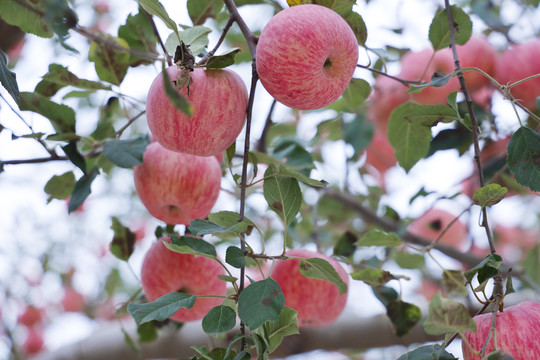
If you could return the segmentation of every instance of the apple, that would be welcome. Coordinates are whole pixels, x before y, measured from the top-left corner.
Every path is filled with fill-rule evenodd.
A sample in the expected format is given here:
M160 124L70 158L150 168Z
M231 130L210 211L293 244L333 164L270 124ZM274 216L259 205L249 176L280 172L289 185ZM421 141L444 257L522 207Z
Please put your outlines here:
M367 102L368 106L368 117L375 125L379 129L385 133L390 115L395 108L409 100L410 95L406 94L407 87L394 79L382 75L378 76L373 86L373 90Z
M273 267L271 277L280 285L285 297L285 305L293 308L298 311L298 325L302 327L311 326L316 327L320 327L328 325L335 321L344 309L347 299L347 293L340 295L336 286L329 281L310 278L303 276L299 269L299 259L289 259L285 260L277 260ZM286 255L304 258L321 258L327 260L335 269L345 283L349 283L348 275L341 265L334 259L319 253L301 249L296 249L287 252Z
M42 330L35 326L28 326L27 331L26 338L22 346L23 352L27 355L32 355L36 354L40 352L44 349L44 340Z
M480 36L472 36L467 42L466 44L456 46L456 48L461 67L475 67L480 69L490 75L494 75L495 71L497 54L494 48L487 39L486 37ZM468 91L474 93L492 84L489 79L477 71L465 71L464 75ZM441 50L451 53L451 49L447 49Z
M427 240L434 241L449 225L455 218L456 216L444 210L436 208L431 208L422 215L416 219L408 226L407 231L413 235ZM467 245L467 235L468 231L467 226L458 219L458 220L451 225L438 242L446 245L453 246L459 249L464 249Z
M41 322L42 322L44 315L44 309L36 307L32 305L28 305L20 315L18 316L17 321L20 325L21 324L28 326L32 326Z
M331 9L318 5L304 4L288 8L275 15L267 24L262 31L258 41L256 57L257 72L262 84L269 94L284 105L300 110L318 109L333 103L341 96L350 82L357 64L359 53L357 40L352 30L343 18Z
M366 164L377 170L383 177L387 170L396 165L397 161L395 157L393 148L390 144L386 135L386 133L376 128L370 144L366 149Z
M247 89L242 79L233 71L226 69L207 69L195 68L193 72L189 73L193 81L189 88L189 96L187 85L177 91L183 96L187 98L193 109L193 115L189 117L173 105L165 93L162 73L158 74L151 85L148 93L146 105L146 113L148 125L154 137L161 145L170 150L201 156L211 156L224 151L236 140L244 125L248 99ZM166 69L171 81L176 81L183 71L176 66L172 66Z
M134 167L134 179L136 192L149 213L156 218L170 224L187 224L196 218L204 218L209 214L219 195L221 179L221 167L215 156L203 157L171 151L166 149L157 142L153 142L148 145L143 156L143 164Z
M503 312L499 312L496 316L496 329L497 349L504 351L516 360L525 360L540 359L540 342L538 341L540 334L540 303L532 301L524 301L516 305L506 308ZM492 313L487 313L473 317L477 327L476 333L470 332L465 332L464 337L473 348L478 351L484 346L492 323ZM464 341L462 345L464 360L480 360L481 356L472 352ZM494 350L494 336L492 335L486 350L486 355Z
M529 42L515 45L505 51L497 59L496 64L495 79L502 85L506 85L536 74L540 73L540 38ZM514 98L518 99L521 104L533 111L538 108L536 99L540 94L540 78L534 78L511 88L510 91Z
M168 249L160 239L153 244L145 256L142 266L141 273L142 288L148 300L153 301L163 295L176 291L184 293L200 295L211 295L226 296L226 283L216 276L225 274L223 267L215 260L205 257L188 254L181 254ZM191 309L180 309L170 318L180 322L194 321L201 319L207 314L210 309L222 303L223 298L206 297L208 298L198 298ZM171 241L167 237L166 241Z
M86 302L83 295L76 290L70 286L64 286L64 294L61 303L63 307L65 312L84 312L86 304Z

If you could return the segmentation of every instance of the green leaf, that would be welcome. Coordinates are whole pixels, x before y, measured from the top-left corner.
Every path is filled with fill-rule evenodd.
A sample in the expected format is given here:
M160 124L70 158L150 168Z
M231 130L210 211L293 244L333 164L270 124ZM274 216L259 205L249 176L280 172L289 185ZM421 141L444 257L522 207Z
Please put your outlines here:
M128 304L128 311L132 316L138 326L153 320L160 321L166 320L181 308L191 309L196 299L196 295L185 294L177 292L173 292L162 296L152 302L143 304Z
M121 260L127 261L133 252L136 239L136 234L127 227L123 225L117 217L112 217L112 222L111 229L113 230L114 234L113 238L110 244L110 250L112 254Z
M450 29L446 9L441 9L436 14L429 28L429 39L433 46L434 50L439 50L450 46ZM456 45L464 45L469 40L472 34L472 22L468 14L456 5L451 5L451 11L456 31L454 31Z
M234 229L236 225L234 225L227 227L206 220L200 219L195 219L190 222L189 229L190 233L196 236L200 236L208 234L212 234L225 233L229 232Z
M71 108L65 105L58 104L39 94L27 92L20 92L20 101L19 105L21 110L26 111L33 111L49 119L54 128L58 133L69 132L75 133L75 111Z
M202 53L209 44L208 34L212 31L210 28L203 26L198 25L180 32L180 37L183 42L188 46L193 55L197 55Z
M494 205L498 203L503 200L508 190L506 187L503 187L498 184L489 184L477 189L473 195L474 204L482 206L482 208Z
M356 243L358 239L356 235L349 231L346 231L343 235L339 237L334 246L333 251L334 256L339 256L348 257L352 256L355 252L357 248Z
M363 19L361 15L355 12L351 12L344 17L345 21L349 24L355 35L359 44L364 46L367 39L367 28Z
M540 285L540 244L536 244L532 249L530 249L527 253L523 261L523 267L527 275L538 285Z
M448 74L441 72L436 72L431 75L430 82L423 84L412 84L406 93L409 94L420 93L424 89L428 87L441 87L445 85L449 82L451 78L457 74L457 72L453 72Z
M19 90L18 85L16 79L16 74L9 70L7 66L7 59L4 53L0 50L0 83L8 92L12 97L17 105L19 105Z
M81 177L76 183L73 190L68 206L68 214L78 209L83 203L91 192L91 185L92 183L99 173L99 170L95 167L86 174Z
M456 114L450 107L443 105L421 105L409 102L397 107L390 116L388 127L388 139L394 150L395 155L400 165L408 172L417 162L428 154L431 137L431 126L435 125L439 122L449 122L456 119Z
M265 332L268 336L269 342L269 353L272 353L281 343L284 337L299 334L299 330L297 320L297 316L298 312L290 307L285 306L280 313L277 320L272 322L268 322L264 324Z
M204 317L202 321L202 327L204 332L214 337L215 337L234 328L236 321L236 313L233 309L228 306L222 305L218 305L220 306L213 307Z
M269 165L264 175L266 178L263 185L263 194L270 208L280 216L286 226L290 225L300 210L302 203L302 193L298 181L294 178L281 175L269 177L276 172L276 167L273 165Z
M397 264L402 268L407 269L417 269L422 268L425 264L425 256L422 254L414 254L403 251L397 251L393 253L392 257Z
M492 352L487 356L486 360L515 360L514 357L513 357L501 350L496 350Z
M367 120L365 116L361 115L357 115L353 120L344 124L343 133L344 131L343 138L347 144L353 145L354 153L350 159L358 159L358 157L364 149L368 147L372 140L375 128L372 122Z
M386 307L392 302L398 300L399 296L397 292L392 288L384 286L379 286L381 287L372 287L372 290L374 294L381 303Z
M118 140L114 139L106 142L103 147L103 153L110 161L119 166L125 168L130 168L143 163L143 155L147 146L150 142L148 135L143 135L136 138L125 140Z
M281 161L283 161L287 164L297 169L310 169L314 167L312 155L304 148L302 143L296 138L282 137L273 143L272 156Z
M315 3L329 8L333 10L345 19L353 31L356 37L359 45L364 45L367 38L367 29L363 20L361 16L353 11L354 0L318 0L316 1L307 1L308 3ZM298 3L298 0L293 2ZM300 1L305 3L305 1Z
M216 213L212 213L208 216L210 223L204 226L208 226L207 230L203 232L203 226L201 222L198 222L198 228L194 229L200 234L220 234L220 237L226 237L230 236L237 237L242 233L250 234L255 225L251 220L246 217L241 222L237 221L240 217L239 213L228 211L221 211ZM211 226L215 227L212 232L208 232ZM222 227L220 232L218 226ZM190 228L191 230L192 223L190 223Z
M459 296L466 297L468 293L468 290L466 286L466 279L462 271L456 270L449 270L445 269L443 272L442 283L448 294L455 294Z
M130 49L140 51L145 53L157 55L156 46L157 40L153 30L152 25L143 8L139 8L138 14L134 15L129 14L124 25L120 26L118 29L118 37L124 39L127 43ZM151 64L153 61L130 53L130 66L136 66L142 64Z
M234 64L235 62L235 56L242 50L236 46L235 48L230 49L223 53L219 55L211 56L208 60L205 66L208 68L224 68Z
M222 8L223 4L222 0L187 0L187 7L189 15L194 25L200 25L204 23L207 18L215 18Z
M264 163L270 165L267 169L268 175L265 171L265 176L280 175L294 178L308 185L316 187L325 187L328 183L323 180L318 180L312 179L303 174L299 172L293 167L289 165L281 163L279 160L269 155L258 152L253 152L256 156L259 162ZM269 171L270 167L272 169L270 173Z
M508 166L518 183L529 188L533 191L540 191L540 135L531 129L526 127L520 127L513 135L508 145L508 156L507 160Z
M350 274L353 279L356 280L362 281L369 285L373 287L377 287L385 285L388 282L392 280L399 279L389 272L381 269L366 268L354 272Z
M77 143L74 141L70 141L67 145L63 146L62 145L62 149L72 163L76 166L84 173L86 173L87 168L86 166L86 162L85 158L81 155L77 147Z
M238 299L238 316L252 331L268 321L277 321L284 306L285 298L279 284L271 278L267 279L255 282L246 287L241 293Z
M442 298L439 292L435 294L430 302L428 315L423 324L425 332L431 335L442 335L451 332L458 332L462 333L466 331L471 331L476 332L476 324L469 313L466 307L461 303L453 300Z
M497 254L490 254L483 259L480 263L473 268L465 272L464 275L469 283L477 273L478 275L478 281L480 284L496 275L500 266L502 263L502 257Z
M126 74L130 64L130 53L111 47L104 43L91 42L89 51L88 60L94 63L95 69L97 74L100 79L115 85L120 85ZM124 48L129 49L128 43L122 38L116 38L104 35L106 39L119 45Z
M371 92L371 88L370 84L366 81L362 79L357 78L353 78L346 89L341 98L334 103L328 106L327 108L339 111L351 113L360 113L362 108L363 104Z
M223 275L217 275L218 278L224 281L233 283L238 280L238 278L233 276Z
M165 64L163 62L162 67L163 80L165 92L167 96L173 105L178 109L188 116L191 116L193 112L193 109L188 100L175 89L172 85L173 84L165 68Z
M37 2L28 0L14 1L4 1L4 0L0 2L0 17L7 23L18 27L24 32L36 35L40 37L49 38L53 37L53 32L49 23L37 12L32 10L35 9L40 12L44 12L43 2Z
M228 264L236 268L241 268L246 266L246 259L243 251L239 248L235 246L229 246L226 251L226 259L225 259Z
M207 257L212 259L217 260L217 255L216 250L214 245L203 240L202 239L188 236L180 236L170 235L171 242L163 241L164 245L171 250L179 253L186 254L190 254Z
M305 277L329 281L337 287L341 296L347 292L347 285L342 279L336 270L327 260L320 258L308 258L306 259L301 259L299 263L299 270Z
M175 22L171 19L159 0L138 0L140 5L144 8L145 11L152 15L158 16L165 24L167 27L175 32L179 39L178 27Z
M113 96L108 99L105 105L101 106L99 110L99 119L95 129L91 135L92 138L98 140L104 140L108 138L114 137L116 133L114 126L115 121L121 116L125 116L122 108L120 105L118 97Z
M155 321L151 321L138 326L137 331L137 332L139 336L139 341L142 342L152 342L157 339L158 335L158 334Z
M69 171L61 175L55 175L49 180L45 186L44 191L49 195L47 201L48 203L53 199L58 199L63 200L69 198L72 192L76 182L73 172Z
M49 67L48 73L44 75L42 80L35 86L35 91L45 96L49 97L55 95L57 91L64 87L69 86L90 90L110 90L111 87L99 82L81 79L71 72L64 66L57 64L50 64Z
M399 357L397 360L460 360L451 354L446 351L444 347L443 347L438 344L431 344L422 346Z
M402 241L396 233L388 233L378 229L374 229L376 230L371 230L366 233L357 241L356 246L374 246L393 247L401 245Z
M400 300L395 300L389 302L386 307L388 316L393 324L396 335L402 336L408 333L420 320L422 316L421 311L419 307L413 304L407 303Z

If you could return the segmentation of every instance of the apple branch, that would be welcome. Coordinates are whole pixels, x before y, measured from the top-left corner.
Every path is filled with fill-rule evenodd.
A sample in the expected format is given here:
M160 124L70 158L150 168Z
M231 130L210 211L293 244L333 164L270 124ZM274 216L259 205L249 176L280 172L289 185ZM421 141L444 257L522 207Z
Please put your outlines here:
M196 64L198 65L202 65L206 64L209 58L214 55L218 48L220 47L224 40L229 30L234 23L235 22L235 18L233 16L229 16L229 18L225 26L222 31L222 32L218 41L212 50L211 50L201 58L201 60Z
M239 13L237 8L233 0L223 0L231 16L238 25L248 44L252 58L255 59L256 55L256 44L255 40L256 38L247 25Z
M473 137L474 157L476 163L480 187L484 187L485 183L482 165L480 157L479 136L480 129L473 109L472 100L468 91L463 73L461 72L461 68L456 46L455 37L455 23L452 14L449 0L445 0L445 7L447 15L449 27L449 32L450 42L455 64L455 70L460 83L460 88L464 95L470 117ZM482 221L481 226L485 228L486 233L491 253L496 253L488 220L487 209L486 207L482 207Z
M147 12L148 11L143 10L151 25L153 31L167 60L168 65L172 67L172 59L165 46L159 33L155 23L153 19L153 16Z

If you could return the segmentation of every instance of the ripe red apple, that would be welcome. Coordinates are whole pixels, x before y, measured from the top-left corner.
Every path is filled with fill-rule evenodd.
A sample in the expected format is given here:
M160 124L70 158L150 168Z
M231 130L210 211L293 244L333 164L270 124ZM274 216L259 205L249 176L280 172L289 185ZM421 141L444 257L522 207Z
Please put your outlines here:
M148 300L152 301L165 294L178 291L184 293L200 295L217 295L222 296L226 295L226 283L216 277L225 274L224 270L218 262L209 258L188 254L181 254L168 249L161 240L157 240L152 246L147 253L142 264L141 275L142 288ZM223 299L219 298L210 297L206 298L198 298L191 309L180 309L170 318L179 322L194 321L203 318L210 309L222 303Z
M409 100L410 95L406 94L407 88L406 86L395 80L385 76L379 76L376 80L370 97L367 103L368 105L368 117L375 125L379 129L384 132L386 132L389 116L395 108Z
M451 222L455 219L456 216L444 210L436 208L431 208L409 225L407 231L413 235L429 240L434 241ZM451 225L440 239L439 243L455 247L462 250L467 244L467 236L468 230L465 224L463 224L459 219Z
M497 60L496 65L495 78L499 83L503 85L520 80L532 75L540 73L540 39L536 39L526 43L516 45L506 50ZM540 94L540 78L534 78L511 88L510 93L526 107L533 111L537 109L537 104L536 99Z
M290 7L280 12L271 19L264 28L258 40L256 59L257 71L263 86L275 99L287 106L301 110L317 109L329 105L338 99L346 89L352 77L358 61L358 42L352 30L342 17L330 9L319 5L306 4Z
M189 97L186 85L178 92L188 99L193 109L193 114L190 118L173 105L165 93L162 72L155 78L148 92L146 107L146 114L149 127L154 137L161 145L170 150L201 156L210 156L226 150L236 139L244 126L248 98L246 86L241 78L231 70L225 69L212 69L204 70L196 67L190 74L193 82L189 87ZM177 66L171 66L166 70L171 81L175 81L182 72Z
M302 275L299 269L299 259L290 259L286 260L278 260L274 265L271 276L280 285L285 297L285 305L293 308L298 311L298 325L302 327L309 326L315 326L319 327L331 324L341 313L346 305L347 297L347 292L341 296L336 286L329 281L309 278ZM295 249L286 253L286 255L304 258L321 258L327 260L335 269L345 283L349 283L348 275L341 265L334 259L319 253L301 249Z
M366 149L366 164L377 170L379 174L384 176L387 170L396 165L397 161L394 154L394 151L387 138L386 133L376 128L372 140L370 144Z
M27 327L27 332L25 341L22 346L23 352L27 355L33 355L38 353L43 350L44 346L44 342L43 333L41 329L35 326Z
M32 305L28 305L24 310L18 317L17 322L24 325L28 326L32 326L42 321L44 316L44 309L36 307Z
M169 224L187 224L195 218L204 218L209 214L219 195L221 178L221 168L215 156L201 157L167 150L156 141L148 145L143 157L143 164L134 167L134 178L136 191L144 205L151 215Z
M84 297L81 293L74 289L70 286L64 286L64 294L61 302L65 312L84 312L86 304Z
M511 356L516 360L525 360L540 359L540 342L538 341L540 334L540 303L531 301L524 301L516 305L506 308L503 312L499 312L496 316L496 330L497 348L505 352ZM464 337L475 350L479 351L483 346L486 340L492 321L492 313L479 315L474 317L477 327L476 333L468 332L464 332ZM481 360L480 354L474 354L464 342L462 346L463 352L464 360ZM486 350L486 354L494 350L494 336L492 335Z

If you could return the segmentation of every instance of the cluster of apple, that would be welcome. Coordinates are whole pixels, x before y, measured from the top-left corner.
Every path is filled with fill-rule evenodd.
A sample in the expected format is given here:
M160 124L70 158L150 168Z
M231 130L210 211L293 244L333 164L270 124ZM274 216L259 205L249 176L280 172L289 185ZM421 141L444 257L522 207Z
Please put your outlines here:
M165 70L173 83L189 74L189 86L178 86L177 91L188 100L192 110L191 116L176 108L166 94L163 73L157 76L149 89L146 106L147 121L154 141L148 146L143 156L143 164L134 168L135 188L142 202L150 214L168 224L187 224L197 218L205 218L211 210L219 194L221 177L220 156L236 139L243 127L248 99L246 87L238 74L226 69L187 69L180 65L174 65ZM286 105L298 109L314 109L326 106L339 98L350 82L358 59L358 45L354 33L342 17L326 7L315 5L302 5L289 8L279 13L267 24L258 41L256 60L258 74L263 85L274 98ZM165 294L177 291L193 294L217 296L198 298L192 308L179 310L170 318L182 322L201 319L213 307L220 304L227 291L225 282L217 278L225 274L222 265L212 259L174 252L164 245L165 238L154 243L146 255L141 270L141 282L145 294L150 302ZM345 306L346 294L340 295L338 289L328 281L306 278L298 270L299 259L276 262L271 275L281 286L286 299L286 305L296 309L300 326L324 326L335 320ZM334 266L345 283L349 276L336 261L323 255L303 250L293 250L286 254L291 256L324 258ZM309 55L291 49L304 43L306 38L310 39Z

